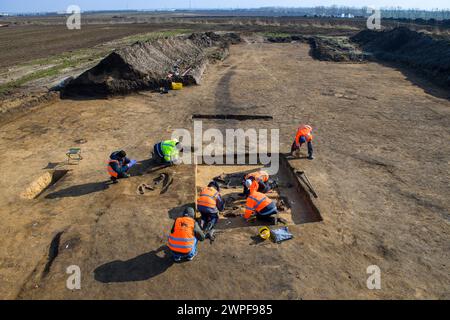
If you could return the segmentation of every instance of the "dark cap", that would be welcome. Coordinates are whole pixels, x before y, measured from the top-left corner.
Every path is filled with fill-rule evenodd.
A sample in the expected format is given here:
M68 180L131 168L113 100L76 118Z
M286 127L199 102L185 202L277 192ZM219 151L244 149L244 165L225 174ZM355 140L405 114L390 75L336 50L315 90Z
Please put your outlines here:
M216 189L216 190L220 192L220 188L219 184L215 181L211 181L208 185L208 187L212 187Z
M191 207L187 207L184 211L183 216L187 216L193 218L195 218L195 212L193 208Z

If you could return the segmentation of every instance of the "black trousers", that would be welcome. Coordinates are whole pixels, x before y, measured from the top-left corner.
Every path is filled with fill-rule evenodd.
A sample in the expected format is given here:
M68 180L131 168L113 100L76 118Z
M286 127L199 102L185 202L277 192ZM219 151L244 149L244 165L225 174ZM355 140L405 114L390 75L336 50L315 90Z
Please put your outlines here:
M310 140L308 143L307 141L308 155L311 156L313 155L313 148L312 143ZM294 141L291 148L291 153L299 149L297 146L295 141Z
M159 153L163 151L160 150L160 145L159 143L154 145L153 155L153 159L155 163L160 164L164 163L165 161L163 157L161 157Z

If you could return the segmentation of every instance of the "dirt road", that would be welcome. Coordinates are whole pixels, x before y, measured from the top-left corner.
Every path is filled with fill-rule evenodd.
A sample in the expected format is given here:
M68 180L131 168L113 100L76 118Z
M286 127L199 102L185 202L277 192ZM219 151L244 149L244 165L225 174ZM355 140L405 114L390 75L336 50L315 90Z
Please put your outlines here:
M166 299L232 299L257 298L280 299L450 298L449 253L449 236L450 102L432 95L410 82L400 71L376 64L341 64L314 61L308 54L309 47L303 44L274 44L252 43L232 47L231 56L224 62L209 67L202 85L164 95L144 92L131 96L106 100L65 100L39 109L0 128L0 146L4 167L1 183L0 298L96 299L111 298ZM189 263L172 264L166 256L165 242L173 220L183 205L193 202L195 181L190 166L183 166L167 170L175 174L174 183L164 196L138 197L134 187L150 177L138 176L112 186L106 185L105 160L111 151L124 148L132 158L146 160L154 143L168 137L175 128L193 129L192 113L215 113L268 114L274 117L273 121L204 121L203 128L280 128L281 152L288 152L296 127L301 123L309 123L314 127L316 160L299 159L291 162L295 167L306 171L319 196L318 204L324 222L289 226L296 239L280 244L253 244L251 237L258 233L255 227L232 229L220 234L214 244L200 243L198 258ZM25 201L19 194L48 168L65 159L65 151L80 139L88 140L81 146L84 157L80 165L64 167L72 171L37 199ZM66 287L66 267L78 264L82 273L81 290L69 291ZM382 290L368 290L366 268L376 264L381 268ZM45 268L52 238L63 231L59 243L60 251L49 268Z

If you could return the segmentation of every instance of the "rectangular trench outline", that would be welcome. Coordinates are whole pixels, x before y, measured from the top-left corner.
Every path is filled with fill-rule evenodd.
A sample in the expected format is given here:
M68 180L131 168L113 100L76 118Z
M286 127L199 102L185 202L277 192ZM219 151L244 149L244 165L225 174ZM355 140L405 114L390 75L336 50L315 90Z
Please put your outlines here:
M300 224L323 222L323 218L321 213L314 200L311 194L308 190L308 187L303 185L302 181L299 178L296 173L296 171L290 164L285 154L279 153L280 168L282 166L288 172L292 179L295 183L295 187L298 195L304 198L303 201L306 201L311 208L314 218L307 222L301 223ZM197 210L197 199L198 195L197 188L197 174L199 166L238 166L240 165L245 166L249 165L248 160L251 156L255 156L255 154L246 153L244 154L239 154L235 153L233 154L223 154L222 164L214 164L210 165L204 163L203 156L194 157L195 161L194 166L194 198L195 210ZM245 164L238 164L236 159L240 156L245 156ZM227 164L226 161L227 157L234 157L234 164ZM259 160L259 154L256 154L257 162L255 165L263 165ZM264 155L269 157L272 155L269 153Z

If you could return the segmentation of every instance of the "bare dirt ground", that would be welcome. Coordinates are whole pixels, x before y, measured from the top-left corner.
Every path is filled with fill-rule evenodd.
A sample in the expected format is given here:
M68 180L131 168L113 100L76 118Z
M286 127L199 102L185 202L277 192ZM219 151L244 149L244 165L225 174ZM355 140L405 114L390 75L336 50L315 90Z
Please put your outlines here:
M449 253L449 236L450 102L428 93L408 80L400 71L374 63L362 64L342 64L315 61L308 54L309 46L302 44L275 44L249 43L232 47L230 57L224 62L209 67L202 85L163 95L147 92L106 100L63 100L36 110L2 126L0 130L0 151L3 156L4 170L1 176L0 212L0 298L69 299L190 299L285 299L450 298ZM175 128L193 129L192 113L272 114L274 121L204 121L203 128L280 128L281 152L288 152L299 123L310 123L315 129L316 160L294 159L292 165L307 172L319 196L317 203L324 221L290 226L295 238L279 245L271 243L254 244L252 238L257 232L257 227L235 228L219 234L215 243L200 243L198 257L190 263L172 264L167 256L165 243L175 215L194 199L195 183L192 167L186 165L165 170L174 174L174 182L165 195L144 197L136 194L135 189L140 182L151 180L154 174L136 176L112 186L106 185L105 161L112 150L123 148L134 158L143 161L137 169L141 173L154 143L169 136ZM80 145L85 159L77 166L64 166L71 172L35 200L22 199L19 195L48 168L65 159L65 151L81 139L88 141ZM71 265L79 265L82 273L82 290L66 290L66 268ZM381 267L382 290L368 290L366 269L370 264ZM54 236L61 232L59 253L46 269L49 247Z

